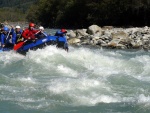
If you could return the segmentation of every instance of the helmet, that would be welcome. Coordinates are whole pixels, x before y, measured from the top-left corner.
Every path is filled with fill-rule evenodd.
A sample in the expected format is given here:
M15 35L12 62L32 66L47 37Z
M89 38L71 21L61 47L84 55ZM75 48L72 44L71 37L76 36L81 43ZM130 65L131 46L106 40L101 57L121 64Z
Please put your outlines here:
M4 24L2 23L0 23L0 28L3 28L4 26Z
M67 30L65 29L61 29L61 32L67 32Z
M17 28L20 29L22 27L19 26L14 27L17 29Z
M8 27L4 27L3 30L7 32L8 32L9 28Z
M29 26L30 27L34 27L36 25L34 23L30 23Z
M44 30L44 27L42 26L39 27L40 30Z

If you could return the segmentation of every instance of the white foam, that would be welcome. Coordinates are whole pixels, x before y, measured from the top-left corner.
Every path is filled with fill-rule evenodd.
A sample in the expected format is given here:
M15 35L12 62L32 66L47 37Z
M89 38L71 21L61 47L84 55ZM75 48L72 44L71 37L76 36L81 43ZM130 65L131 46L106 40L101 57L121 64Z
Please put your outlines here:
M57 68L58 72L62 73L64 76L77 77L78 75L78 73L74 70L71 69L71 68L63 66L64 65L58 65Z
M13 62L17 61L21 60L25 58L23 55L17 54L17 53L13 51L8 51L10 52L2 52L0 55L0 60L1 64L7 65L8 64L15 63Z
M79 103L76 104L78 104L82 103L83 104L88 105L86 104L93 105L94 105L98 103L113 103L120 102L118 99L112 96L106 95L99 95L98 97L98 95L95 97L96 96L90 97L91 96L87 97L83 96L82 98L82 96L78 98Z
M34 79L30 77L26 77L28 78L16 78L23 83L23 82L28 83L34 83L32 84L36 83Z
M0 89L4 95L0 95L0 99L8 100L17 101L20 106L24 106L28 108L41 109L45 106L51 106L51 99L54 99L54 103L68 103L72 105L94 105L98 103L106 103L129 102L148 103L150 102L149 95L139 94L142 92L147 92L149 87L142 83L143 82L149 83L150 79L149 75L150 71L149 65L150 65L149 55L133 55L138 53L119 52L100 50L99 49L95 50L82 47L80 48L76 48L70 47L70 51L68 53L62 49L58 49L54 46L49 46L43 49L39 49L36 51L28 51L27 56L23 56L15 53L4 53L4 55L0 55L0 59L1 65L5 64L14 63L20 60L18 70L16 71L14 67L10 67L12 70L11 74L6 72L6 76L8 79L3 83L6 83L6 86L0 84ZM122 83L119 81L115 81L116 77L121 77L117 80L124 79L130 82L129 84ZM134 84L138 84L139 89L141 84L142 84L141 89L143 89L139 91ZM3 67L2 74L5 73L6 68ZM12 93L8 96L8 91ZM124 54L128 56L126 58ZM128 88L133 91L129 91ZM135 79L131 79L134 77ZM33 103L32 105L29 103ZM46 97L47 99L43 98ZM141 83L139 81L142 81Z
M146 95L142 94L140 95L139 95L138 99L138 103L150 103L150 96L149 95L145 96Z

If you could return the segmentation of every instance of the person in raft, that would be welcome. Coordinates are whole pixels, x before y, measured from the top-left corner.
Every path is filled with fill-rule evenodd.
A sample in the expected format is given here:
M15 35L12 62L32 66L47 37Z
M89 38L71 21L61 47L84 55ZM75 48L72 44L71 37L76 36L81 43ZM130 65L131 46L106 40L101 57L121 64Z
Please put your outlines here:
M11 37L10 36L10 32L9 28L4 26L2 29L1 36L0 34L1 47L6 47L7 44L8 46L9 40Z
M58 30L55 35L55 36L59 36L57 38L57 43L56 47L65 49L68 53L69 47L68 49L68 44L66 36L67 30L65 29L60 29L62 30Z
M45 37L49 35L44 31L44 27L42 26L39 27L40 32L37 34L36 35L37 38L40 39Z
M23 31L22 36L25 40L35 40L36 38L36 36L34 36L40 32L40 30L35 30L34 26L35 28L35 24L33 23L29 23L29 27Z
M21 37L22 39L21 34L22 36L22 30L20 26L18 25L14 28L16 29L12 29L12 40L13 44L15 44L20 41L22 41Z

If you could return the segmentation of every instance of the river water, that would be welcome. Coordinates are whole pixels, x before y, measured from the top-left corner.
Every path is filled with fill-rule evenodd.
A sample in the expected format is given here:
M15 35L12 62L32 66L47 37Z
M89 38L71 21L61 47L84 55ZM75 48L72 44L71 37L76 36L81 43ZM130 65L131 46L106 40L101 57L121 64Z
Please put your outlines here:
M137 51L129 50L131 51L119 50L98 49L94 48L80 47L79 48L70 46L70 49L68 53L63 50L58 49L54 46L49 46L43 49L35 51L29 51L25 57L13 51L0 53L0 113L150 113L150 53L141 50Z

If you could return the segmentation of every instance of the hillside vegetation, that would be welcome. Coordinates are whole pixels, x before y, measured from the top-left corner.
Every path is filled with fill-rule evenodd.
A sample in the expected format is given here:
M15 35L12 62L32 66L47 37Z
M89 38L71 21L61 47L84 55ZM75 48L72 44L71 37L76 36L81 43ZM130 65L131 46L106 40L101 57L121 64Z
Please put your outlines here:
M70 28L84 28L92 24L96 24L100 26L108 25L117 26L149 26L150 24L150 0L0 0L0 21L28 21L40 24L46 27L57 28L63 28L61 27Z
M150 25L150 0L40 0L37 6L31 7L27 17L28 20L31 21L41 22L43 25L51 27L57 27L76 28L81 28L86 27L92 24L96 24L101 26L105 25L122 26L141 26Z
M34 3L38 1L39 0L0 0L0 20L1 22L5 21L9 21L13 22L18 21L26 21L26 16L28 8L34 4Z

